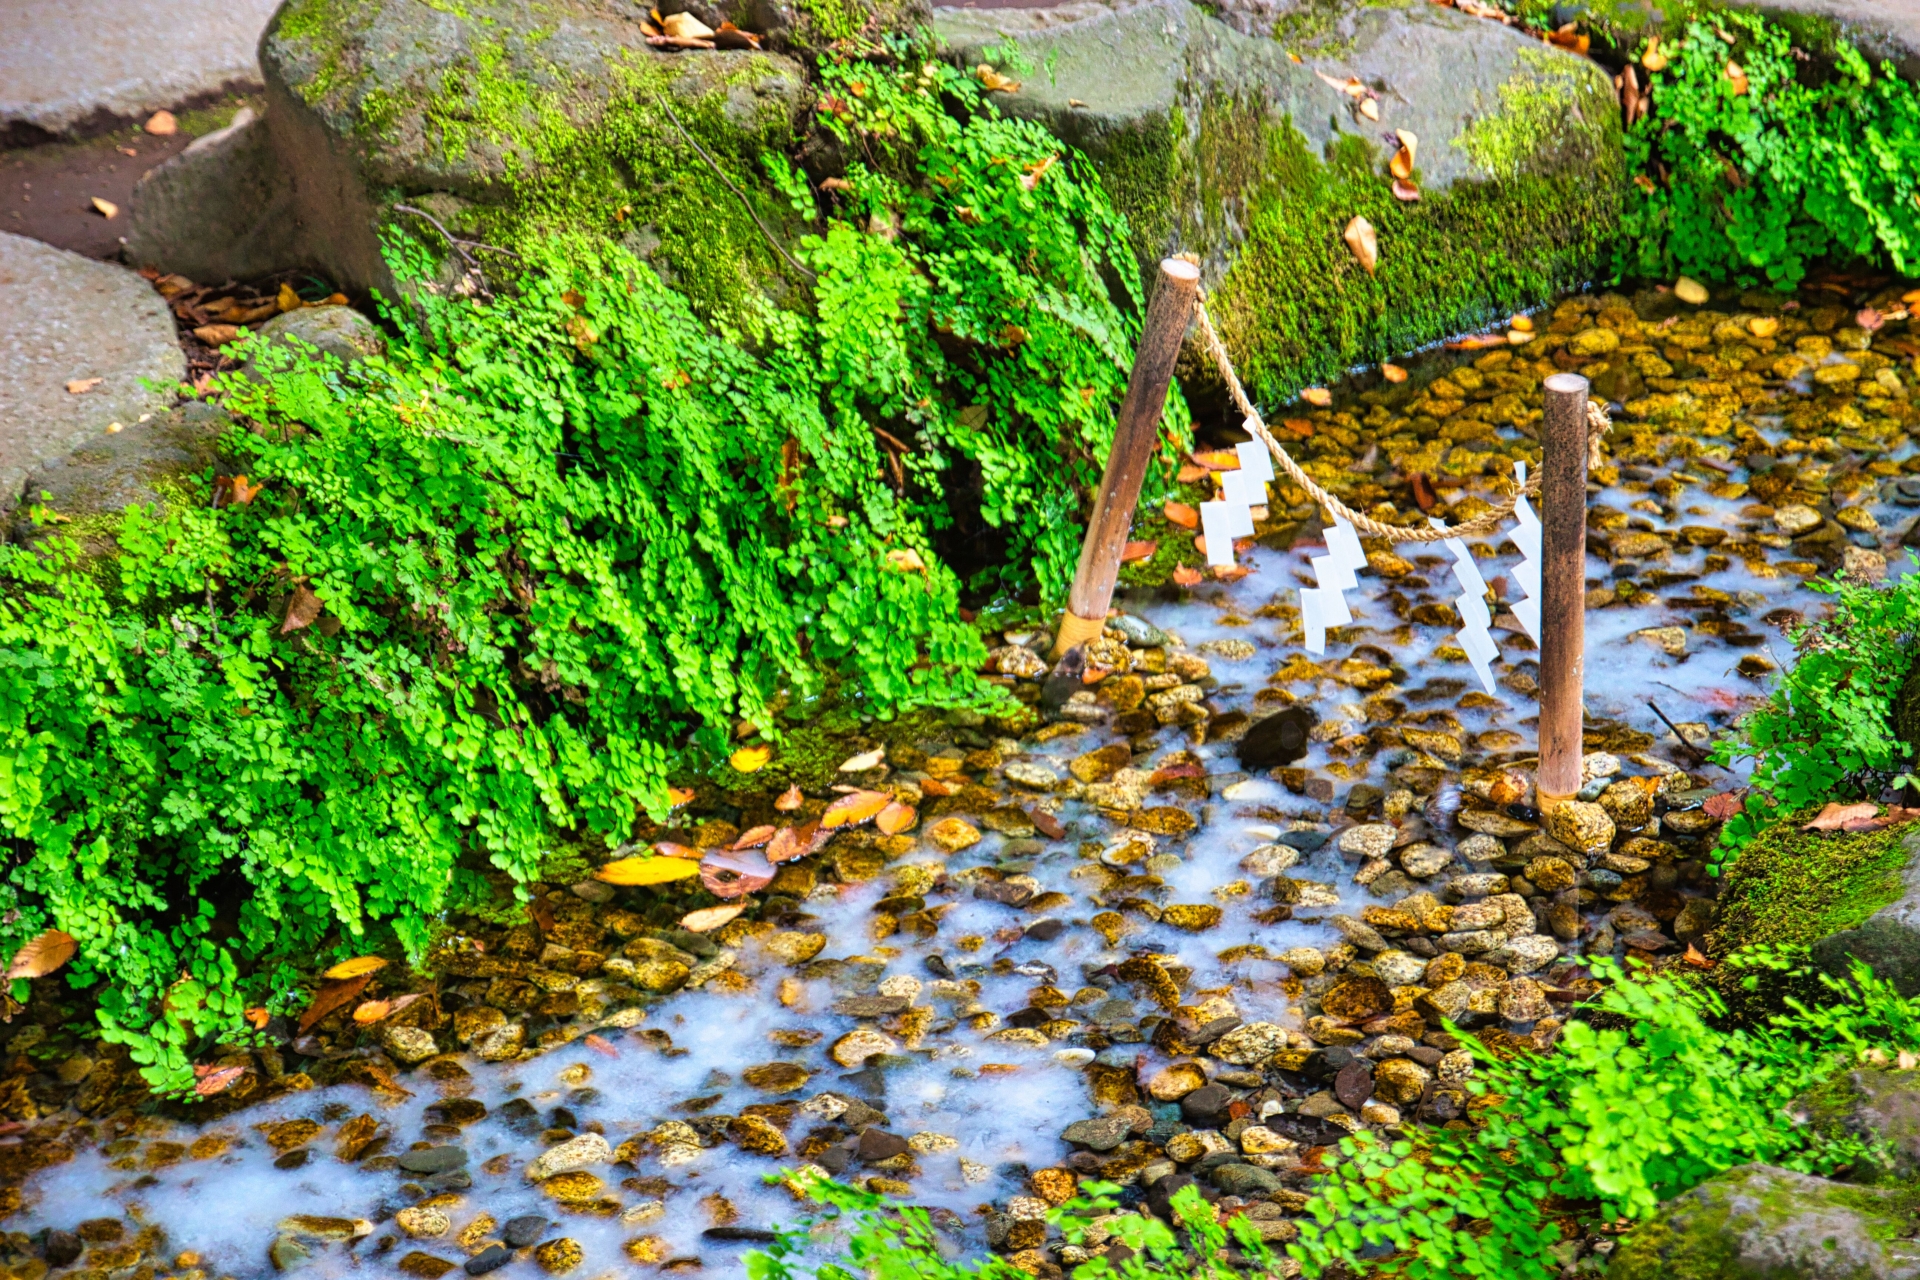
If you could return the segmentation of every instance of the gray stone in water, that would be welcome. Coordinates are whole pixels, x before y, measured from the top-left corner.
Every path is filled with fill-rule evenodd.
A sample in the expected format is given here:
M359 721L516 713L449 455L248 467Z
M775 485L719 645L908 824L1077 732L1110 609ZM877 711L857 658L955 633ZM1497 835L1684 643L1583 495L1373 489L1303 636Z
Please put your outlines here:
M1160 629L1149 622L1130 614L1121 613L1108 619L1107 625L1121 633L1130 647L1141 648L1162 647L1169 643L1169 637Z
M29 543L55 531L75 536L89 555L109 555L116 549L110 525L123 509L138 504L159 511L170 501L203 502L208 496L200 476L224 466L218 445L234 424L229 414L207 403L194 401L116 433L98 435L59 459L31 473L22 489L25 499L14 512L13 530L16 540ZM29 520L29 505L37 503L68 519L66 523L37 527Z
M113 423L127 429L170 405L186 367L168 307L145 280L125 268L88 259L20 236L0 232L0 345L9 355L0 368L0 508L12 509L28 474L85 444L104 440ZM67 384L97 378L101 383L71 394ZM156 381L162 389L150 390L142 380Z
M1828 973L1844 976L1854 958L1868 964L1877 976L1892 983L1902 996L1920 995L1920 830L1906 835L1901 843L1908 856L1901 896L1856 927L1833 934L1813 944L1813 960Z
M535 1214L518 1216L505 1222L502 1228L502 1239L512 1248L523 1248L535 1243L547 1232L551 1221L544 1216Z
M89 0L82 11L67 0L10 0L5 9L5 38L0 40L0 145L10 146L55 135L89 131L237 88L260 84L255 46L280 0L172 0L161 9L144 0Z
M1063 1141L1084 1146L1095 1151L1109 1151L1120 1145L1130 1133L1130 1124L1125 1118L1113 1116L1101 1116L1077 1121L1067 1126L1061 1135Z
M437 1174L463 1168L468 1160L468 1154L463 1147L445 1145L404 1152L397 1157L398 1166L407 1172L419 1174Z
M225 128L197 139L183 151L141 176L128 208L127 261L209 283L256 278L299 263L305 256L301 242L301 226L291 186L274 151L267 123L247 107Z
M1750 1163L1727 1171L1661 1206L1658 1216L1629 1235L1617 1249L1606 1273L1610 1280L1671 1280L1678 1276L1711 1277L1715 1280L1907 1280L1920 1275L1920 1247L1906 1237L1910 1194L1901 1188L1850 1186L1770 1166Z
M268 1250L268 1258L275 1271L282 1272L294 1270L312 1259L311 1251L303 1242L291 1235L279 1235L270 1243Z

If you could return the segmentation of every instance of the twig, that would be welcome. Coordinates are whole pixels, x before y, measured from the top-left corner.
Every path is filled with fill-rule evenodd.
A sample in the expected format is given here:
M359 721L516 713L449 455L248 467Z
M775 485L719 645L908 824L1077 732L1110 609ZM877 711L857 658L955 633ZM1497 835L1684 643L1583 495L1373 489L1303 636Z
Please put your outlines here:
M525 262L519 255L507 249L477 241L463 239L455 236L434 216L419 208L405 204L396 204L391 207L396 212L412 214L426 221L438 231L454 251L459 255L469 271L480 277L483 289L485 285L484 273L468 249L488 251L511 258L518 262Z
M1661 721L1672 731L1678 741L1692 756L1696 764L1703 765L1708 763L1708 759L1702 751L1691 743L1678 727L1650 698L1646 703Z
M699 155L731 193L739 200L762 235L787 264L811 282L817 279L816 273L801 265L778 240L760 218L747 196L734 184L711 156L686 129L664 96L656 92L654 96L678 132Z

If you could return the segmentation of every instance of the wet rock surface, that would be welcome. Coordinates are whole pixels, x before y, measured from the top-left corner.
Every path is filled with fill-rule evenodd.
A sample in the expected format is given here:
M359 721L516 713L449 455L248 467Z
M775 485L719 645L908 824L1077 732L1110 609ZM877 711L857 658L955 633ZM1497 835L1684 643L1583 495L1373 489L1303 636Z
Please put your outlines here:
M211 1267L342 1275L372 1259L415 1276L516 1265L575 1275L627 1264L722 1267L802 1210L762 1174L807 1166L937 1209L964 1249L994 1248L1033 1268L1073 1262L1043 1217L1088 1178L1120 1182L1129 1204L1161 1205L1183 1184L1284 1241L1330 1146L1359 1129L1391 1135L1464 1118L1472 1060L1447 1022L1503 1053L1550 1050L1571 1005L1594 988L1580 961L1599 953L1672 965L1715 918L1706 798L1738 782L1692 754L1768 686L1742 663L1822 602L1800 584L1854 552L1893 554L1911 518L1896 501L1912 455L1904 322L1852 338L1853 310L1815 305L1687 310L1652 296L1573 298L1542 318L1536 343L1448 359L1400 390L1365 389L1288 422L1301 455L1357 506L1411 524L1420 473L1442 518L1470 518L1533 442L1540 377L1560 367L1640 379L1617 416L1591 505L1588 738L1578 807L1542 822L1532 781L1532 646L1507 609L1514 549L1488 539L1474 551L1498 597L1496 691L1478 688L1442 604L1456 594L1445 558L1377 544L1325 656L1301 653L1296 590L1319 543L1305 497L1279 484L1245 576L1170 599L1130 598L1052 706L1050 636L1023 618L1001 629L993 676L1019 711L923 718L888 736L862 728L796 793L705 780L647 839L697 850L772 848L773 832L822 820L838 785L883 792L894 816L843 824L737 902L740 916L698 933L684 917L717 901L696 879L660 891L599 884L590 858L556 866L526 904L453 919L418 973L390 964L360 994L391 1011L361 1023L347 1004L302 1027L270 1022L269 1048L221 1059L246 1071L184 1125L169 1122L118 1051L50 1020L10 1031L4 1115L24 1126L1 1152L13 1230L50 1233L21 1251L41 1258L98 1217L147 1252L197 1250ZM1239 747L1253 724L1292 709L1312 719L1293 759L1253 770ZM1821 518L1799 536L1778 532L1777 512L1798 504ZM1685 632L1680 652L1628 639L1657 626ZM1576 356L1572 339L1601 330L1617 338L1602 355ZM1863 376L1821 383L1809 371L1842 361ZM1652 696L1680 726L1677 738L1644 707Z

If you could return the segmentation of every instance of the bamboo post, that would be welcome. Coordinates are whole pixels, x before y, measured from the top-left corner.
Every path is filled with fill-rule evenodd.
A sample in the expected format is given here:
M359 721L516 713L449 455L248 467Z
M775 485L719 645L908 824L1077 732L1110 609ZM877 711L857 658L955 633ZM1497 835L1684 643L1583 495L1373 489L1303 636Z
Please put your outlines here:
M1076 645L1098 637L1103 628L1145 471L1158 443L1159 425L1175 365L1191 319L1199 280L1199 267L1180 258L1167 258L1159 264L1159 281L1149 304L1111 450L1053 652L1056 659Z
M1572 797L1580 788L1583 751L1583 703L1589 381L1578 374L1560 373L1546 378L1541 498L1542 522L1539 765L1536 787L1539 808L1544 814Z

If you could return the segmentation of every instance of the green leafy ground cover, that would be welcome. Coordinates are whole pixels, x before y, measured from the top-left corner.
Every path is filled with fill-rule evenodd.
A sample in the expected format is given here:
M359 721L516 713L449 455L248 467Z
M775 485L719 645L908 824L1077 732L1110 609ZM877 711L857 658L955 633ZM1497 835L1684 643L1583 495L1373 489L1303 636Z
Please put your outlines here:
M1140 294L1124 226L1080 161L1035 125L1000 118L957 71L918 61L901 73L857 63L824 67L823 86L843 103L828 125L851 151L845 206L800 245L819 307L762 316L766 340L753 349L698 317L685 298L623 247L560 237L527 248L527 267L492 299L421 295L424 325L399 324L389 354L351 370L256 349L260 375L226 381L226 406L251 426L228 441L236 469L264 488L248 502L128 510L106 561L48 524L35 548L0 548L0 824L10 856L0 941L9 951L50 926L79 940L72 980L95 991L107 1038L128 1045L152 1085L181 1089L203 1037L240 1035L243 1005L285 1006L315 958L391 944L418 956L444 908L483 896L489 872L525 882L557 853L617 846L642 813L664 818L668 775L716 760L742 719L777 738L779 708L833 697L882 719L924 706L992 706L979 634L959 619L961 583L935 551L955 470L975 469L983 517L1007 542L987 584L1063 596L1080 538L1079 506L1103 459L1130 361ZM418 242L393 242L396 274L425 283L438 269Z

